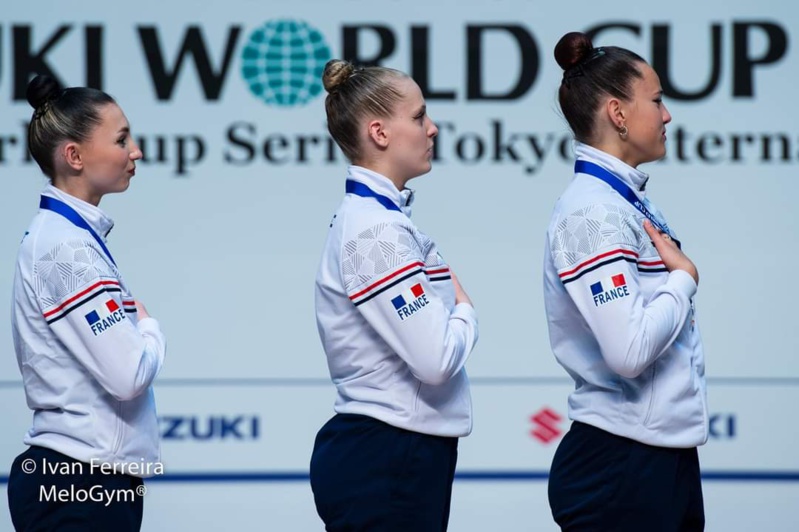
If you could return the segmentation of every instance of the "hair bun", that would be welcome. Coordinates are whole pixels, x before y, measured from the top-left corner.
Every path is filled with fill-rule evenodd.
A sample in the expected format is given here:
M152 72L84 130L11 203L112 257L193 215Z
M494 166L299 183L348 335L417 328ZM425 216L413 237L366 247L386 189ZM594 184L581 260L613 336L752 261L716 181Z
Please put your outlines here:
M62 89L58 81L52 77L47 75L38 75L29 82L26 91L26 98L30 105L36 110L40 109L45 103L52 100L58 96Z
M584 60L593 51L593 44L590 38L586 34L579 32L571 32L564 35L558 42L554 50L554 55L557 62L561 68L565 71Z
M333 92L341 85L349 79L355 71L354 65L350 62L338 59L331 59L326 64L322 78L325 90L329 93Z

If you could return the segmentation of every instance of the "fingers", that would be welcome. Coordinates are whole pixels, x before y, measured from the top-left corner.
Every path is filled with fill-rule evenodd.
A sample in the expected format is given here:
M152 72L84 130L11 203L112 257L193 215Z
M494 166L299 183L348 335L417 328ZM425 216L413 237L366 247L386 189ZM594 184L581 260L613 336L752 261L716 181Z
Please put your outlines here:
M668 271L672 271L676 269L684 270L692 276L697 283L699 278L697 269L693 263L679 248L674 240L667 234L662 233L648 220L644 220L643 226L651 240Z
M669 244L676 248L676 244L670 236L666 233L662 233L648 220L644 220L643 226L656 248L656 249L660 250L662 246Z
M656 229L652 223L648 220L644 220L643 225L646 232L652 240L653 242L657 242L658 240L662 239L660 231Z

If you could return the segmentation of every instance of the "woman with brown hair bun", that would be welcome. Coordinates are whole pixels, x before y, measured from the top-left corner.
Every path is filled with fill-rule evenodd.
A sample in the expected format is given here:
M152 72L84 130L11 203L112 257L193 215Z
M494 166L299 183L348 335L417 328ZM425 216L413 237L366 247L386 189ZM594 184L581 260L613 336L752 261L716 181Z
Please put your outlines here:
M36 76L28 85L27 98L34 110L28 131L29 151L51 183L42 191L37 212L19 247L12 301L12 334L28 406L33 410L33 422L23 441L30 447L14 460L9 476L8 493L10 513L16 530L94 530L139 531L142 521L144 488L142 478L161 473L159 435L152 384L163 364L166 344L158 322L152 318L124 280L105 240L114 223L98 206L104 195L126 191L142 153L131 136L130 123L116 101L103 91L81 87L63 88L50 76Z
M558 361L576 382L569 399L569 416L574 422L555 453L549 479L549 500L554 518L564 531L589 530L637 531L692 531L704 529L703 501L697 447L708 439L708 420L703 350L693 304L699 278L695 265L681 250L674 231L646 194L648 176L637 167L662 158L666 152L666 126L672 118L662 101L663 92L657 74L640 56L626 49L610 46L595 48L586 34L569 32L555 46L555 58L564 71L559 91L560 107L576 138L576 160L573 180L557 202L548 228L545 255L544 291L551 346Z
M441 256L435 243L416 228L410 218L413 192L405 186L410 180L430 171L437 128L428 115L419 85L401 71L379 67L357 68L347 62L333 59L324 68L328 130L352 164L347 168L346 193L331 222L316 281L316 318L331 377L337 389L335 415L317 434L309 471L316 507L328 531L446 531L459 437L469 435L472 425L469 385L464 366L477 340L477 319L472 303Z

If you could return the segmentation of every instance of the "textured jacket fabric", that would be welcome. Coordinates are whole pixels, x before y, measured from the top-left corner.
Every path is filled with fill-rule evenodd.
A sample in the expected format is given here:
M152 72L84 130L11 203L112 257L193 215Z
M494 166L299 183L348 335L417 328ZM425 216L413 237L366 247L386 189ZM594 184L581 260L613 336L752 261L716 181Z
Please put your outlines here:
M165 353L165 338L154 318L137 319L134 297L110 257L86 229L79 227L57 212L42 208L34 218L19 248L13 291L12 334L28 405L33 411L33 425L24 438L26 444L49 448L83 462L144 465L142 476L147 476L147 465L159 461L159 433L151 384L162 367ZM64 203L76 211L103 241L114 223L98 208L49 185L42 194ZM135 465L124 470L136 475Z
M679 270L668 272L643 227L644 216L609 185L591 175L578 172L556 204L546 235L544 290L551 346L558 361L575 381L575 388L569 398L569 418L648 444L666 447L691 447L704 443L709 435L703 350L692 299L698 286L687 272ZM579 143L576 149L577 159L597 164L626 183L665 226L663 216L645 197L646 174L601 151Z
M467 303L455 304L455 293L449 269L433 241L416 228L410 218L411 191L406 189L401 192L385 177L356 165L348 169L348 184L367 194L347 193L332 220L316 281L316 314L318 327L332 379L337 389L335 412L367 415L394 426L422 433L443 436L464 436L471 432L472 423L469 383L464 366L477 340L478 330L475 309Z

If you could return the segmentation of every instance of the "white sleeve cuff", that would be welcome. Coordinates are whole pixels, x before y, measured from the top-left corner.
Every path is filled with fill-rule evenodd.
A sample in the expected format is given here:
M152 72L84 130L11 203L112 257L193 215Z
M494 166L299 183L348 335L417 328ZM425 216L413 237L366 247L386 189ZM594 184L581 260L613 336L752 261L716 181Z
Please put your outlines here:
M670 272L667 284L669 285L679 292L685 295L689 299L695 295L697 291L697 284L692 276L687 271L677 269Z

